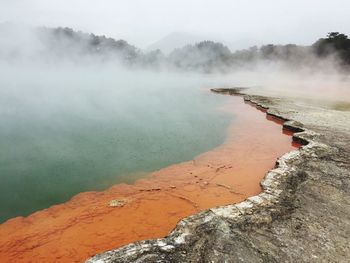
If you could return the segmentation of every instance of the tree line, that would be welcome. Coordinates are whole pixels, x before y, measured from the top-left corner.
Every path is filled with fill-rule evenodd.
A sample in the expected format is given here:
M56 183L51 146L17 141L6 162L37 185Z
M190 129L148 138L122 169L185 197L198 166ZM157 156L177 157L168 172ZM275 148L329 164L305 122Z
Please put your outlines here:
M350 66L350 40L347 35L336 32L331 32L324 38L319 39L313 44L309 46L302 46L293 44L281 45L270 44L259 47L255 46L242 50L231 52L230 49L221 43L210 41L204 41L191 45L178 48L166 56L159 50L155 50L148 52L144 52L124 40L117 40L108 37L76 31L70 28L64 27L57 28L37 28L36 33L41 43L44 47L44 51L39 51L47 56L53 55L55 59L60 58L65 58L69 59L74 58L78 60L83 56L92 56L99 59L112 61L117 60L122 63L129 66L155 68L166 67L175 68L181 70L190 70L206 72L219 71L227 71L244 66L251 65L261 62L278 62L297 67L305 65L313 66L316 60L326 60L330 59L345 67ZM5 53L0 51L0 55ZM10 54L16 54L15 51Z

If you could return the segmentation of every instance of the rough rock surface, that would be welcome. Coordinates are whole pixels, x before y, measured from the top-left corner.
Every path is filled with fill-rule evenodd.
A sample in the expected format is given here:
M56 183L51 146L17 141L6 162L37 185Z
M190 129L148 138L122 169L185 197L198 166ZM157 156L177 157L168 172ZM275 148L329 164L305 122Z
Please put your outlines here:
M350 262L350 112L325 109L289 100L242 94L245 90L229 89L218 89L212 91L234 95L244 95L244 99L267 109L267 113L285 120L284 127L295 132L293 139L305 145L301 148L284 155L276 162L276 168L270 171L261 183L263 192L257 196L249 198L242 203L214 208L189 217L180 221L174 231L165 238L138 242L91 257L87 262L231 262Z

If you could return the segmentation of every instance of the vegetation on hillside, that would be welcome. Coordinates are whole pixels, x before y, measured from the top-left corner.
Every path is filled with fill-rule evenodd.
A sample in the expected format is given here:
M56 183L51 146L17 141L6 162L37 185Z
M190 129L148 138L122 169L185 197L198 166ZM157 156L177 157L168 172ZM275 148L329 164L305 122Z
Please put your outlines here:
M305 66L316 67L319 62L331 60L344 68L350 67L350 39L344 34L333 32L329 33L326 38L319 39L312 46L301 46L293 44L281 45L270 44L232 52L226 46L221 43L210 41L205 41L175 49L169 56L165 56L159 49L145 53L123 40L117 40L103 36L76 31L70 28L37 28L33 30L37 41L26 43L28 37L18 37L9 25L0 25L0 32L4 39L0 46L0 59L12 59L26 55L31 59L43 59L47 61L57 62L63 59L78 62L84 62L86 57L114 63L121 63L127 66L149 68L159 68L164 67L187 71L195 71L208 72L219 71L224 72L247 66L253 66L262 62L266 63L282 63L290 67L300 67Z
M350 40L347 35L336 32L332 32L328 34L326 38L322 38L312 45L312 47L317 56L321 57L325 57L334 56L334 55L344 64L350 65Z
M111 58L117 58L125 62L131 63L139 57L141 52L135 47L123 40L117 40L103 36L99 36L92 34L84 33L80 31L75 31L72 29L67 27L63 28L59 27L60 28L39 28L38 33L39 37L46 48L52 53L59 56L82 56L80 55L96 56L107 59Z

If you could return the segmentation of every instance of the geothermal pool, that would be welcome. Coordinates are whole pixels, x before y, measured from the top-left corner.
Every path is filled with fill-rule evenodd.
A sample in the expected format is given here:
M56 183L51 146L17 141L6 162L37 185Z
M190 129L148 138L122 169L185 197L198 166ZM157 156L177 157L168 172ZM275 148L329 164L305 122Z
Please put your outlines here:
M110 186L119 183L130 183L150 172L170 165L188 160L223 143L229 124L234 117L226 112L217 110L228 98L221 96L212 96L205 87L211 82L190 76L181 78L175 74L163 74L139 72L122 72L112 68L97 69L93 68L72 68L35 69L21 68L14 70L3 68L0 83L0 222L16 216L26 216L33 212L68 200L80 192L105 189Z
M182 218L212 207L239 202L260 192L260 182L268 170L273 169L277 157L300 146L292 143L291 133L282 130L281 121L269 117L262 111L249 104L244 103L241 97L224 96L210 93L203 89L203 83L196 80L186 83L168 79L168 85L175 87L172 91L149 87L146 91L142 89L142 85L117 96L109 88L103 100L98 104L96 100L99 96L91 99L98 107L113 109L118 97L121 105L126 104L122 115L115 110L94 116L90 110L85 125L94 122L99 124L87 136L82 128L78 129L81 134L85 134L85 141L99 134L98 130L111 123L124 117L133 122L125 132L125 136L134 138L125 142L118 141L118 124L106 142L104 137L111 133L104 133L96 138L105 142L94 152L90 153L92 158L84 163L88 168L83 167L78 171L94 171L100 175L80 173L83 178L74 178L79 181L80 187L70 187L71 178L55 181L56 185L52 185L52 189L59 188L63 194L68 190L80 192L67 202L61 203L70 196L62 194L60 204L34 213L27 217L18 217L11 219L0 225L0 258L8 262L80 262L95 254L139 240L162 237L168 234ZM114 150L118 145L130 155L122 160L113 156L107 157L113 153L120 154L121 150ZM106 158L115 162L114 168L99 170L106 162ZM138 168L118 174L117 163L123 167ZM39 187L31 195L41 195L48 191ZM103 163L92 170L89 164L99 160ZM97 189L106 188L102 191L81 192L87 189ZM52 173L42 177L50 181ZM73 149L86 144L72 144ZM105 171L109 171L114 175L109 177ZM33 187L34 183L28 183L27 187ZM134 164L137 160L145 165ZM80 98L84 93L74 95ZM98 153L105 157L97 158ZM129 185L121 182L134 182ZM31 208L37 211L41 207ZM70 113L74 107L67 109ZM109 155L103 155L107 150ZM77 121L78 126L83 125ZM69 102L71 97L66 97Z

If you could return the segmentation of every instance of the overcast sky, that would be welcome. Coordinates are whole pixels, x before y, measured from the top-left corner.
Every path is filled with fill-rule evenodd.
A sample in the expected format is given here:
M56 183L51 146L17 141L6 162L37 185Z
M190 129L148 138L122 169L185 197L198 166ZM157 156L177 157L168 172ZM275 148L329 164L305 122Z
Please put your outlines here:
M66 26L85 31L108 35L117 38L122 38L139 47L145 47L172 32L183 32L204 35L208 37L224 39L231 41L243 39L254 39L263 43L286 43L309 44L330 31L339 31L350 35L350 0L344 0L191 0L65 0L0 0L0 22L10 21L33 25L58 26Z

